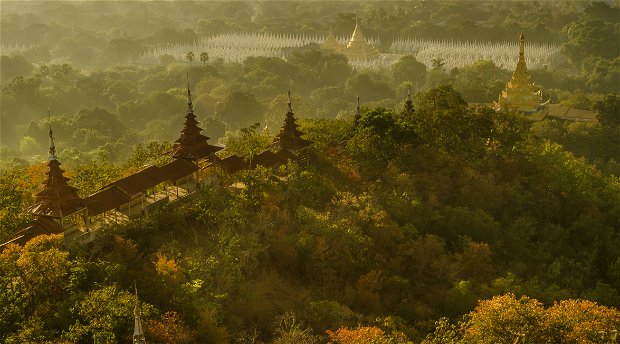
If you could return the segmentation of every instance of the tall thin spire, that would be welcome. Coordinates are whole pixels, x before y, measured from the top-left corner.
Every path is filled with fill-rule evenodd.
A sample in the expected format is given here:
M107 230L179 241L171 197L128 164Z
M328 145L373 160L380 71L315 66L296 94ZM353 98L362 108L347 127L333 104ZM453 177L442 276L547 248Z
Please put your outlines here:
M524 52L525 44L525 36L522 30L519 39L519 58L511 79L507 84L505 90L500 93L498 101L494 103L495 109L504 111L511 110L516 110L525 113L531 113L538 112L541 107L545 105L540 103L540 88L534 85L531 81L527 66Z
M354 129L358 126L359 122L360 118L361 120L361 116L360 101L359 96L357 96L357 102L355 116L354 114L353 129Z
M401 118L403 118L412 115L415 111L413 107L413 103L411 97L411 88L409 84L408 86L407 95L405 100L405 104L402 112L401 113Z
M209 137L201 134L202 129L198 125L194 112L191 94L189 78L189 71L187 74L187 112L185 116L185 122L179 139L177 139L173 145L171 153L173 157L195 160L206 158L222 148L210 145L207 143Z
M51 119L50 110L48 107L48 115L49 135L49 155L48 160L57 160L56 153L55 145L54 141L53 132L51 125Z
M289 89L288 94L288 110L285 116L284 123L280 131L273 140L274 145L280 149L288 150L290 152L295 152L308 146L311 142L302 138L303 133L298 130L298 125L296 122L295 114L293 114L291 97Z
M133 344L146 344L144 333L141 321L141 311L139 305L139 301L137 291L137 287L134 282L135 293L136 301L134 311L134 315L135 321L133 337Z
M291 94L289 89L288 94L288 111L291 112L292 112L292 107Z
M188 112L193 112L193 106L191 96L190 86L189 79L189 71L187 74L187 95L188 99L187 103L188 107Z
M34 216L42 216L57 219L61 219L78 211L84 208L84 203L77 193L77 189L68 184L69 179L63 175L64 171L56 155L56 150L53 131L50 123L49 126L49 154L47 166L48 166L47 177L43 184L44 186L42 190L36 194L36 203L25 210ZM48 122L51 122L50 110L48 108Z

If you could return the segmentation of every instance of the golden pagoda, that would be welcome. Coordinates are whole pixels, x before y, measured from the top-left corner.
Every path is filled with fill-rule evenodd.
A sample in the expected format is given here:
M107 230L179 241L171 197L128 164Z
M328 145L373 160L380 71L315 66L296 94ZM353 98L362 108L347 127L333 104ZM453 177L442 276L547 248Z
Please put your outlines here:
M335 52L340 53L341 53L343 48L342 46L335 37L331 29L331 27L328 35L325 39L321 46L321 49Z
M506 111L513 110L530 114L536 112L540 112L547 103L541 103L541 92L540 88L535 86L533 82L531 82L529 73L526 64L524 54L525 37L522 31L520 36L519 59L515 70L512 76L511 81L507 83L506 89L502 91L497 102L494 102L494 106L497 111Z
M378 50L374 47L368 43L362 32L359 21L359 17L356 17L356 25L352 36L346 47L343 52L348 59L359 60L373 59L379 57Z

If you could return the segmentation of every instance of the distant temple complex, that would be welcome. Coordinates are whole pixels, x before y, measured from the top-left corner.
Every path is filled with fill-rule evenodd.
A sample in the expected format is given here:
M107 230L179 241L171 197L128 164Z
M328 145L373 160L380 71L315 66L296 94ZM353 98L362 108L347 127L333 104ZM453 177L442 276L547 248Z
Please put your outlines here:
M343 54L350 60L369 60L379 57L379 51L366 40L361 28L358 17L356 17L356 26L349 42L344 46L337 41L331 30L322 45L321 48L325 50Z
M519 59L515 70L504 91L502 91L497 102L494 102L494 106L497 111L518 111L527 114L539 113L544 110L547 103L543 103L541 98L541 89L535 86L530 79L530 75L527 68L524 55L525 37L522 32L520 36L519 53Z

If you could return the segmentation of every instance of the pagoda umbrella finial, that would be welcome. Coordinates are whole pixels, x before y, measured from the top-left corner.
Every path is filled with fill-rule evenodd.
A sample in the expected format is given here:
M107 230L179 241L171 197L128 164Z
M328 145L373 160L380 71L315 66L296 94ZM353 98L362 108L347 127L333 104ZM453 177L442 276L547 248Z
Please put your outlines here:
M357 104L355 114L353 120L353 128L357 127L358 124L361 117L361 113L359 96L357 96Z
M520 46L519 51L520 55L524 55L524 54L525 36L523 32L524 31L521 31L520 38Z
M49 135L49 155L48 159L51 160L57 160L56 153L55 145L54 141L53 132L51 125L51 121L50 108L48 108L48 115Z
M407 96L407 101L411 101L411 85L408 85Z
M292 112L292 108L291 93L289 89L288 94L288 111L291 112Z
M188 112L193 112L193 106L191 96L190 86L189 79L189 71L187 74L187 95L188 99L187 103L188 107Z
M136 301L134 311L134 327L133 340L133 344L146 344L146 342L142 325L141 316L141 309L140 311L138 296L137 291L137 287L134 280L135 295Z

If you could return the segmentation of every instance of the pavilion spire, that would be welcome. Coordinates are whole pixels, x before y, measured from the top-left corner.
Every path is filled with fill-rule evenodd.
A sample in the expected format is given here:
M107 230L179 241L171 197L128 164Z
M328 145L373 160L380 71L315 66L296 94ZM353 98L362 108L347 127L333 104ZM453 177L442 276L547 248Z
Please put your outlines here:
M291 94L289 89L288 94L288 112L292 112L292 107Z
M401 113L401 118L412 115L415 112L411 96L411 88L412 87L408 86L407 95L405 100L405 104L402 112Z
M199 127L194 112L193 104L191 96L189 77L189 71L187 74L187 111L183 128L180 136L173 145L171 153L173 157L195 160L206 158L222 148L208 144L209 137L201 134L202 128Z
M139 301L137 291L137 287L134 282L135 293L136 301L134 309L134 327L133 340L133 344L146 344L146 342L142 325L141 316L141 311L139 305Z
M279 148L294 152L307 147L311 142L302 138L303 133L297 129L299 126L296 122L295 114L293 114L291 97L289 89L288 94L288 109L284 119L284 123L280 131L274 139L273 143Z
M357 97L357 102L355 114L354 119L354 129L359 123L359 121L361 117L360 100L358 95Z
M78 196L77 189L68 184L70 178L64 177L64 170L60 167L61 163L57 160L53 131L50 123L49 126L49 154L47 166L46 179L43 184L43 189L35 195L36 203L25 210L34 216L42 216L57 219L61 219L67 216L71 215L84 208L83 200ZM52 118L48 108L48 121Z
M57 160L56 154L56 150L54 141L53 132L51 125L51 119L50 110L48 107L48 115L49 135L49 155L48 160Z
M188 110L188 114L189 112L193 113L193 105L191 97L191 93L189 79L189 71L187 74L187 98L188 98L187 102Z

